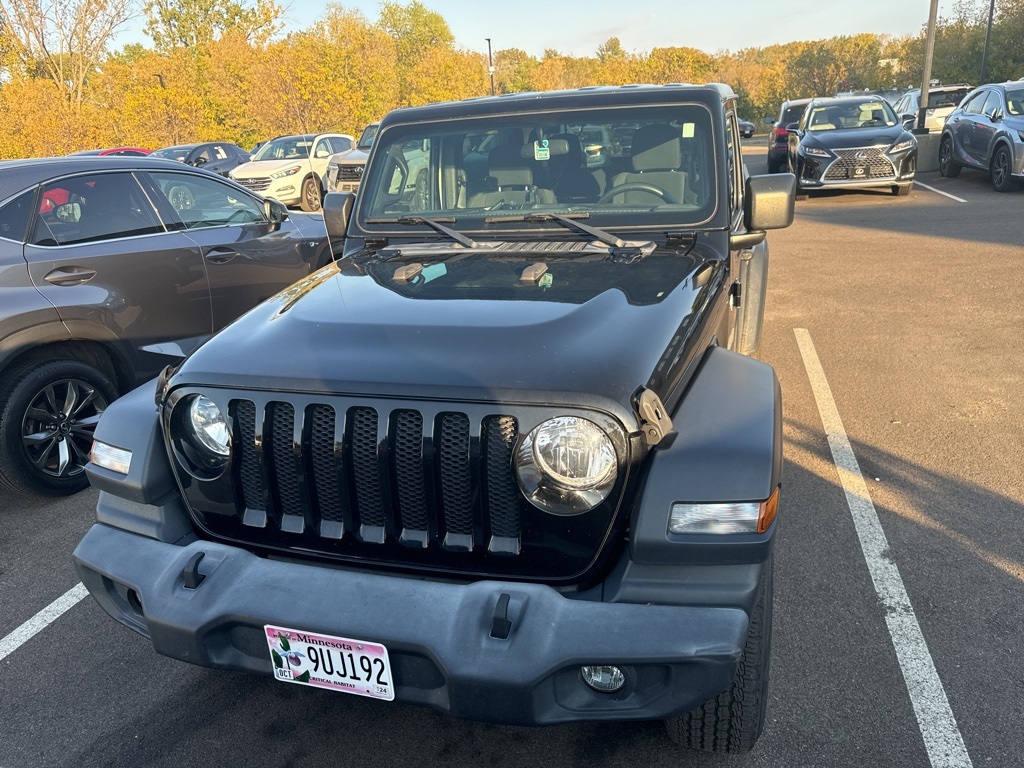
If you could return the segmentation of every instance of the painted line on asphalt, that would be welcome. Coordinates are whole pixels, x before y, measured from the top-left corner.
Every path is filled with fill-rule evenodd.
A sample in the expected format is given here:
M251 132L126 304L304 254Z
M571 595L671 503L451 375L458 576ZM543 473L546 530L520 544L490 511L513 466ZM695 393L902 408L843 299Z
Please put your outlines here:
M63 595L44 608L9 634L0 640L0 661L1 661L80 602L89 593L83 584L79 583Z
M914 184L958 202L963 203L968 203L968 201L964 199L943 191L919 181L915 180Z
M809 332L797 327L794 331L832 454L876 593L885 612L885 619L931 765L935 768L968 768L973 766L896 564L891 557L886 537L843 424Z

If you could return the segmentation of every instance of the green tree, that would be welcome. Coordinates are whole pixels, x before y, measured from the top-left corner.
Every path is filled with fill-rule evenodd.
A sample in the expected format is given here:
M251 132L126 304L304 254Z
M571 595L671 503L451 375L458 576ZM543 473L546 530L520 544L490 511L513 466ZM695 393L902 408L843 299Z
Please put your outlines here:
M406 4L385 0L381 5L379 25L394 40L396 57L395 64L400 83L400 99L403 104L411 103L409 77L433 48L454 50L454 36L442 15L428 8L418 0Z
M218 39L228 31L235 31L244 35L251 43L264 44L282 28L283 8L272 0L257 0L251 5L241 0L146 0L144 8L147 19L145 31L152 38L157 50L166 51L177 47L196 48L206 45Z
M494 61L496 69L495 81L498 92L505 93L528 92L536 89L532 80L533 73L538 64L537 60L520 49L511 48L498 51L494 54Z

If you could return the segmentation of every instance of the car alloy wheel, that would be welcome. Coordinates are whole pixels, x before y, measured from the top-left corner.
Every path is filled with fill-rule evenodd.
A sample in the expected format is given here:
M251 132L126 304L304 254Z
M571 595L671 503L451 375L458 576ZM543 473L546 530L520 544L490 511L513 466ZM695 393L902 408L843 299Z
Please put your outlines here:
M996 152L993 158L991 168L991 181L995 190L1001 192L1005 192L1009 190L1011 177L1010 158L1009 153L1005 147L999 147Z
M940 175L944 177L953 178L959 175L962 166L954 160L952 140L947 137L941 141L939 151L939 157L938 162Z
M315 212L321 210L321 194L319 184L315 178L311 177L305 180L302 189L302 199L301 201L303 210L309 212Z
M97 423L108 404L106 399L96 387L81 379L70 378L52 381L38 391L23 415L21 432L24 451L29 461L40 473L53 478L71 478L84 472Z

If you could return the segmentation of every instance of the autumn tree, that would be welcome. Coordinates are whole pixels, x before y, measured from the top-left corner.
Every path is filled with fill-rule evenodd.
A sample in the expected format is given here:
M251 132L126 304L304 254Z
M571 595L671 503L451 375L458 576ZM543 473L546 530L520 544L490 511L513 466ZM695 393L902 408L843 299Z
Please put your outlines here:
M87 79L104 55L113 36L135 13L134 0L0 0L0 26L8 52L8 59L23 77L48 77L67 101L78 108L85 101Z
M217 40L230 30L241 34L252 43L264 44L282 28L283 8L272 0L255 0L251 4L241 0L145 0L144 8L147 19L145 31L152 39L157 50L166 51L176 47L197 48Z
M511 48L497 51L494 55L494 63L497 71L495 75L496 88L499 93L509 93L526 92L535 90L532 77L538 63L536 59L519 49Z
M405 4L388 0L381 3L379 26L393 39L396 58L394 64L400 83L400 99L403 104L411 103L409 79L411 74L428 55L437 56L435 49L454 50L454 37L447 22L441 14L431 10L418 0Z

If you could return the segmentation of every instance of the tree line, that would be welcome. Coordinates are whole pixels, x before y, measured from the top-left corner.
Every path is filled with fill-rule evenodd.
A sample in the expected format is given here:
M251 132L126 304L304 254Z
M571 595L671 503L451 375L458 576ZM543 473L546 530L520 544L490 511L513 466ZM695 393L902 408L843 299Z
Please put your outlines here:
M458 47L444 16L418 1L383 0L376 20L339 4L327 4L323 16L306 29L282 35L283 8L272 0L143 0L37 0L0 0L0 158L62 155L80 149L126 145L152 148L196 141L232 141L246 148L275 135L332 130L358 134L362 126L396 107L485 95L490 92L487 55ZM920 86L924 44L923 32L902 37L865 34L711 53L688 47L662 47L643 52L626 51L616 37L605 41L592 56L569 56L551 49L536 57L514 47L495 51L495 86L499 93L633 83L726 82L738 92L741 114L759 123L776 112L782 100L852 90ZM988 16L988 0L960 0L950 17L940 19L932 75L941 81L978 84ZM1024 76L1024 0L998 0L986 79L993 82ZM126 22L143 13L149 45L133 44L111 51L112 43Z

